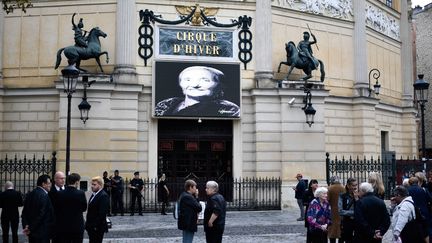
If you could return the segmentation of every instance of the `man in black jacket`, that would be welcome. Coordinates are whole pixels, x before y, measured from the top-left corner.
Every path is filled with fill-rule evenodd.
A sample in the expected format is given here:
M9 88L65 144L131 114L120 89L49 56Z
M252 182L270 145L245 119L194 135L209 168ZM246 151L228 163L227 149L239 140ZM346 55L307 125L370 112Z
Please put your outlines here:
M108 231L108 228L106 220L106 216L109 210L109 197L107 193L103 189L103 179L99 176L92 178L91 183L91 188L93 193L89 200L88 206L87 217L85 227L88 233L90 243L102 243L104 233Z
M361 243L377 243L382 242L382 238L388 229L390 225L390 218L385 204L383 200L375 196L373 192L373 188L371 184L365 182L360 185L359 190L359 195L360 199L356 203L354 211L355 230L354 237L354 242Z
M29 237L29 243L48 243L52 233L52 228L54 224L55 220L53 209L51 202L49 198L48 193L51 188L51 181L49 175L41 175L37 180L37 187L31 192L26 196L22 213L22 219L23 233Z
M64 173L60 171L57 171L54 176L54 184L53 182L51 188L48 193L51 203L53 207L55 216L57 222L59 214L58 209L57 197L60 191L62 191L65 189L65 185L66 177ZM52 243L60 243L57 232L59 226L56 223L53 230Z
M206 184L206 193L208 197L204 214L204 229L206 236L206 243L221 243L225 225L226 207L226 203L224 197L218 193L219 187L218 189L218 184L214 181L208 181Z
M185 190L180 196L179 201L178 224L178 229L183 230L183 243L190 243L193 241L194 233L197 232L197 224L198 214L202 209L202 208L198 200L198 190L196 187L197 184L192 180L187 180L184 185Z
M9 243L9 227L12 231L12 237L13 243L18 243L18 236L17 234L19 222L19 216L18 207L23 206L23 202L21 193L14 190L12 182L8 181L5 184L5 191L0 194L0 208L2 208L1 220L1 224L3 236L3 243Z
M77 189L79 185L81 178L79 174L73 173L67 176L67 186L64 191L59 191L57 195L57 208L56 213L59 213L56 215L57 223L56 221L57 228L56 232L58 241L62 243L83 243L84 223L83 212L85 212L87 208L87 203L85 195L83 191Z

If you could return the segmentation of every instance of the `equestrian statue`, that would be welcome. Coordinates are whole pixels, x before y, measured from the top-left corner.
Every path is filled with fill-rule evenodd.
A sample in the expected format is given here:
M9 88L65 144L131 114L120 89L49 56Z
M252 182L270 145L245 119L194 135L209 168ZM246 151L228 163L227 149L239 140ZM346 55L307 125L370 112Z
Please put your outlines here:
M317 43L316 37L308 32L303 32L303 40L299 42L297 48L293 41L289 41L289 42L285 44L285 48L287 56L287 62L280 62L278 69L278 72L280 72L281 66L282 64L290 66L286 79L288 79L294 67L303 70L306 76L301 79L306 81L312 77L312 71L320 67L321 76L320 79L322 83L324 81L325 77L324 65L322 61L314 57L313 56L313 52L311 46L312 45ZM310 36L313 36L313 41L309 41Z
M69 65L75 65L78 70L85 72L88 72L80 67L81 60L87 60L93 58L95 58L98 65L101 71L104 72L101 65L100 60L100 56L106 54L106 62L107 64L109 61L108 51L101 52L101 45L99 39L100 35L105 38L108 35L105 33L98 27L93 28L88 32L83 29L84 25L81 17L77 25L76 23L75 25L74 18L76 14L75 12L72 17L72 30L74 31L74 35L75 45L62 48L58 50L55 68L56 69L58 68L61 62L61 53L63 52L67 59Z

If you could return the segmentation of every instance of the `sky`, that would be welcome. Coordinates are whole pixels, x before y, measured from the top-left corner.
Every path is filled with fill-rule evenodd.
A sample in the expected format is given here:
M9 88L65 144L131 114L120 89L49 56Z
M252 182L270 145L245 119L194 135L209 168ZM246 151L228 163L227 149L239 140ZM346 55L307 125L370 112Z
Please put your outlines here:
M432 0L412 0L412 7L416 7L414 6L419 5L422 7L425 5L427 5L427 4L432 2Z

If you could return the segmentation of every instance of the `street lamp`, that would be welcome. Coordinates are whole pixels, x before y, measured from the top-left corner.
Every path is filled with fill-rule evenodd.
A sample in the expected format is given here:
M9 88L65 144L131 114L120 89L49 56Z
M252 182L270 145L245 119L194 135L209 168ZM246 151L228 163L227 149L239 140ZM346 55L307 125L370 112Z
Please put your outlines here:
M88 76L83 76L82 79L82 81L84 89L84 95L81 102L78 106L78 107L80 111L80 118L83 122L85 124L88 119L89 109L90 111L91 106L87 101L87 92L86 94L87 87L91 87L90 86L94 81L89 82L88 80Z
M371 96L371 92L374 91L375 94L378 95L379 95L380 88L381 86L378 81L378 79L380 76L380 71L378 69L374 68L375 69L370 70L369 75L369 96ZM373 77L376 81L376 82L373 87L374 87L373 91L371 88L371 75L372 73Z
M303 99L303 103L306 105L301 109L303 109L306 116L306 123L311 127L314 122L314 118L316 111L313 107L311 101L312 98L311 89L313 86L313 84L312 83L308 83L306 82L304 86L304 91L306 94L304 98Z
M424 75L420 74L414 84L415 95L416 101L420 104L421 114L421 118L422 140L422 158L424 170L425 173L426 171L426 164L425 133L425 127L424 114L425 104L428 100L428 93L429 83L427 82L423 79Z
M63 79L64 91L67 95L68 101L67 124L66 150L66 175L69 175L70 169L70 133L71 111L71 102L72 94L75 92L78 79L79 75L79 71L75 66L69 65L61 71L62 73Z

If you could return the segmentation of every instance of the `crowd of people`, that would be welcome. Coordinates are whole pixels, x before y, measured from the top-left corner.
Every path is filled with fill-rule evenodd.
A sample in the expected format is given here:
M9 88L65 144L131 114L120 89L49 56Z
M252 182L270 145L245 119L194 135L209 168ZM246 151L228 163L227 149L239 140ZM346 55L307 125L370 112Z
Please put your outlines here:
M108 229L106 218L109 208L109 198L107 194L103 189L103 179L99 176L91 178L91 188L92 194L89 200L87 201L84 191L79 190L81 176L75 172L67 176L63 172L57 171L54 176L54 182L52 182L50 176L46 175L39 176L36 183L37 187L26 195L24 202L21 193L15 190L13 183L9 181L5 183L5 191L0 194L0 206L2 210L1 225L2 223L2 238L5 243L9 242L9 229L11 228L13 243L18 243L19 212L18 207L23 206L21 217L23 233L27 236L30 243L68 243L83 242L84 231L87 231L91 243L102 242L103 236ZM84 220L83 212L87 211L86 220Z
M385 233L390 229L393 243L427 243L431 241L432 225L431 213L432 207L432 175L427 182L425 174L419 171L410 177L405 179L403 184L393 189L389 207L384 202L385 190L381 174L376 172L370 172L367 182L358 183L356 179L352 178L347 179L345 188L337 176L331 177L329 187L320 187L317 180L312 179L307 188L301 174L297 174L298 185L293 187L300 210L300 216L299 221L304 220L307 231L307 243L331 243L340 242L370 243L381 242Z
M37 187L26 195L24 202L22 193L15 190L12 182L7 181L4 186L5 191L0 193L2 239L4 243L9 242L9 232L11 228L13 243L18 243L19 213L19 207L23 207L21 217L23 233L27 236L30 243L83 243L84 231L88 233L90 243L102 242L104 233L108 231L107 216L110 216L110 202L113 206L113 215L120 213L124 215L122 197L124 182L123 178L119 175L119 171L115 170L114 175L109 177L107 172L103 172L103 177L98 176L91 179L91 188L92 194L87 201L85 192L79 189L81 176L75 172L67 176L61 171L55 172L54 181L47 175L42 175L36 180ZM225 223L226 203L223 196L218 193L219 186L214 180L206 183L206 192L208 199L204 210L199 202L197 184L192 180L187 180L184 185L185 191L178 197L178 229L183 230L183 242L192 242L194 234L197 230L197 224L198 214L203 210L204 218L204 226L207 242L221 242ZM142 209L141 200L144 189L144 182L139 176L139 172L135 172L134 177L127 185L131 192L131 216L134 216L135 201L138 205L139 215L142 215ZM161 214L166 215L166 207L168 203L169 190L166 183L166 177L163 173L158 181L158 194L159 200L162 204L162 210ZM87 211L85 220L82 214Z

